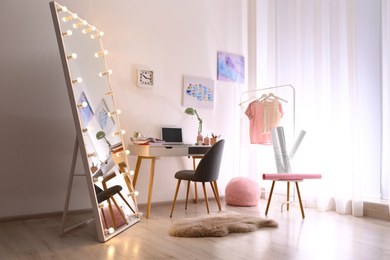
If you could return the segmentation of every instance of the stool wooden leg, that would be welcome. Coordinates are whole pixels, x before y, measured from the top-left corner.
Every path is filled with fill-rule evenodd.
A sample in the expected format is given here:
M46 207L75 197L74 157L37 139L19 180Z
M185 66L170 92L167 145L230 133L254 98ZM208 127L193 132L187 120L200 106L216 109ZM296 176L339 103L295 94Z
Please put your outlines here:
M170 217L172 217L173 212L174 208L178 193L180 186L181 181L179 178L178 181L177 186L174 199L171 212Z
M289 197L290 193L290 182L287 182L287 202L289 202L289 199L290 195ZM287 203L287 210L289 210L289 203Z
M202 185L203 187L205 200L208 214L209 214L209 208L207 196L206 191L205 182L202 182Z
M266 210L265 215L267 216L269 208L269 207L271 200L273 191L275 183L275 181L273 181L272 184L270 192L268 201Z
M301 209L302 217L305 218L305 216L304 212L301 198L299 189L298 184L298 182L296 182L297 195L298 195L300 207Z

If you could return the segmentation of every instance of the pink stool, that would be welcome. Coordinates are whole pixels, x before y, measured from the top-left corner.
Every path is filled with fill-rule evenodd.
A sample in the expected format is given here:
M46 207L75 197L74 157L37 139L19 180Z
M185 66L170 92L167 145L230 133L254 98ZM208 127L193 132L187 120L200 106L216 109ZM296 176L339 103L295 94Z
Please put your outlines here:
M261 192L259 184L255 181L249 178L245 177L236 177L229 181L225 189L225 200L227 204L235 206L257 206L260 198Z

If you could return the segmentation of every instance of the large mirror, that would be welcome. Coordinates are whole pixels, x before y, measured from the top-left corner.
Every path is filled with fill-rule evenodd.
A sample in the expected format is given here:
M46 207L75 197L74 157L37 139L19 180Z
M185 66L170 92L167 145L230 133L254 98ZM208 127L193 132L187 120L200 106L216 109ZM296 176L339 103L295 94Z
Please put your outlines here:
M113 90L110 81L111 72L106 61L107 50L103 47L102 40L103 32L74 12L55 2L51 2L50 5L67 87L75 123L77 135L75 147L75 153L80 151L91 199L98 239L103 242L126 229L139 221L139 213L135 197L137 194L132 185L131 173L123 140L124 131L120 126L119 116L120 112L115 103Z

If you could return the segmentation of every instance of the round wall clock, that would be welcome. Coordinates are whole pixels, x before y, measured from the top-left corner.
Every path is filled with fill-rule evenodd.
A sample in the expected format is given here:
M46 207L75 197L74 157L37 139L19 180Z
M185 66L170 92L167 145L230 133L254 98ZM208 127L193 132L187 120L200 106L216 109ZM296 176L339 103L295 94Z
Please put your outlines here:
M140 87L149 87L147 88L155 87L155 75L156 77L154 70L141 68L138 68L137 79L137 85Z

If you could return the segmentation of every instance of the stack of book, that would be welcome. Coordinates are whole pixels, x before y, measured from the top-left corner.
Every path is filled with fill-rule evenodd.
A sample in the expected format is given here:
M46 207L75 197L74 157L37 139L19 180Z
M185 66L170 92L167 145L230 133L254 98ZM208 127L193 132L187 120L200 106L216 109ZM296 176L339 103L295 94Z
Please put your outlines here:
M123 147L122 142L120 142L111 146L111 154L113 154L117 153L121 151L123 151Z
M131 138L131 140L134 144L141 145L149 145L155 143L165 143L165 141L163 140L151 137L140 137L138 138Z

